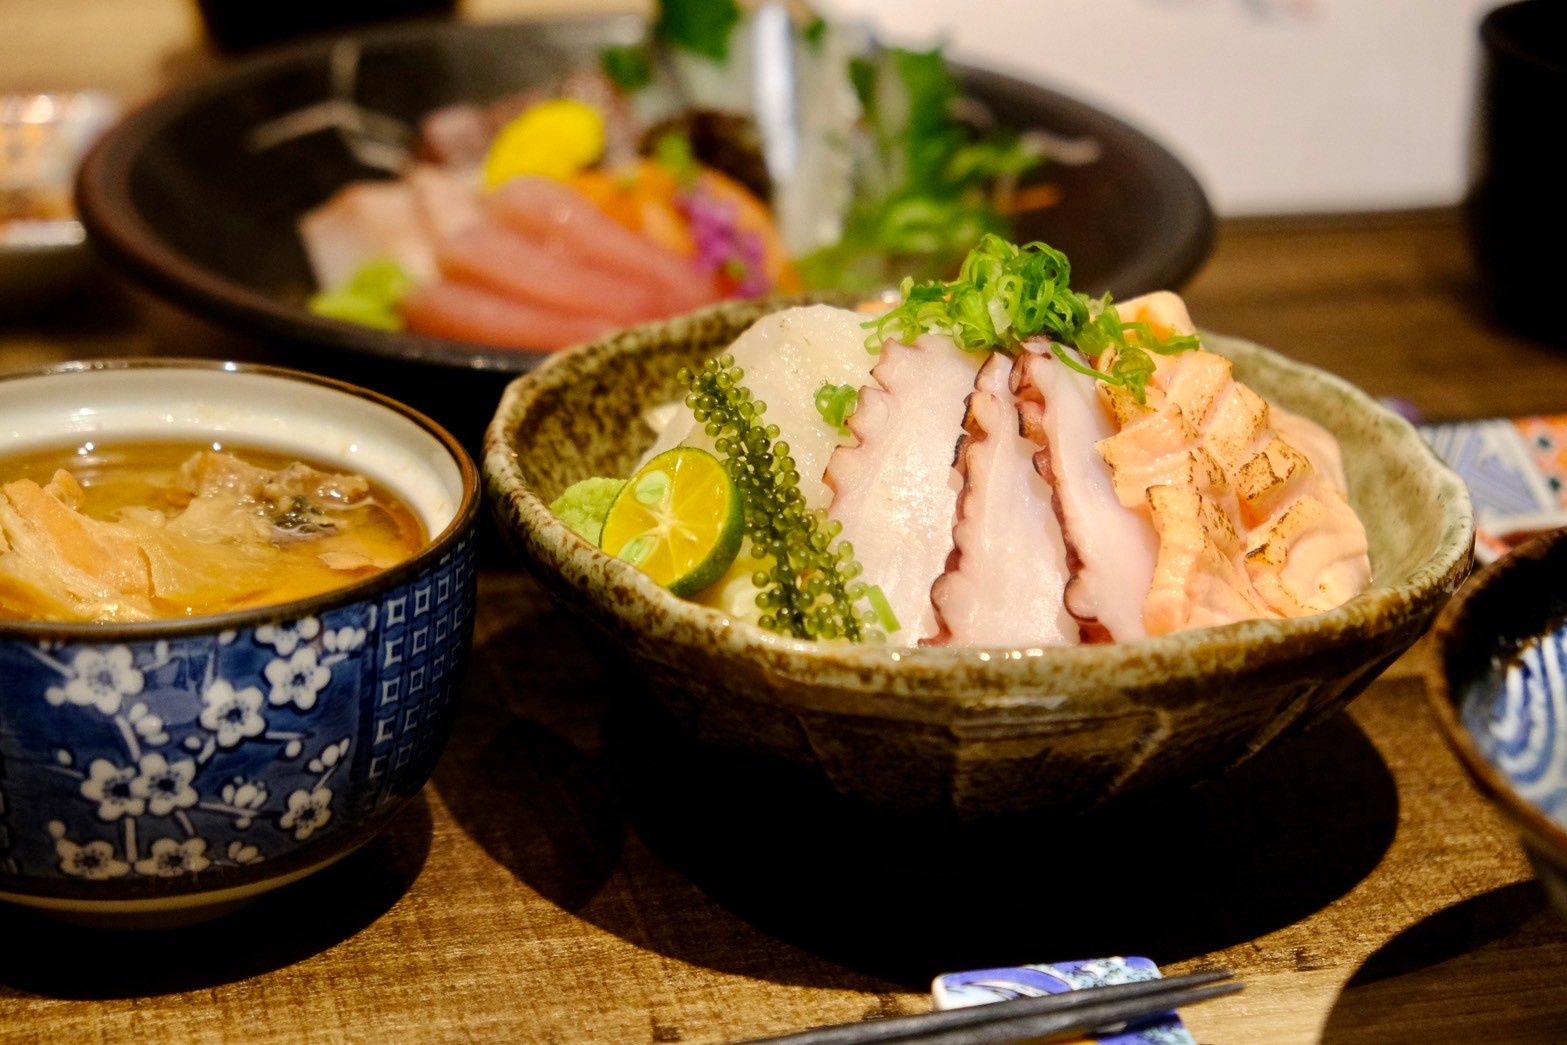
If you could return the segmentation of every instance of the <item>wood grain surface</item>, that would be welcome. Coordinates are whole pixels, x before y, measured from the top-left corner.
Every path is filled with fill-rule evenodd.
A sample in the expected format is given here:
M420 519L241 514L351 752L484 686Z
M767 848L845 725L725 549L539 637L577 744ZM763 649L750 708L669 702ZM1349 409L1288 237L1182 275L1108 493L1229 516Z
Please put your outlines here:
M169 933L113 934L74 928L15 909L0 910L0 1041L301 1041L716 1042L926 1008L932 974L996 964L1143 953L1175 972L1225 965L1239 972L1247 991L1185 1014L1201 1043L1567 1042L1567 924L1550 911L1512 834L1471 788L1425 710L1417 647L1340 717L1208 785L1083 823L1027 822L965 832L859 816L781 776L691 748L636 702L636 684L491 547L482 578L476 651L455 733L432 783L381 838L341 864L218 923ZM1567 353L1503 332L1480 309L1456 213L1225 222L1212 260L1186 293L1201 326L1258 340L1444 419L1567 411ZM300 362L299 354L216 329L106 275L48 312L0 318L0 371L87 356L205 355ZM444 398L427 378L417 390L437 412L460 400L474 414L471 386ZM361 370L361 382L386 385L394 376Z

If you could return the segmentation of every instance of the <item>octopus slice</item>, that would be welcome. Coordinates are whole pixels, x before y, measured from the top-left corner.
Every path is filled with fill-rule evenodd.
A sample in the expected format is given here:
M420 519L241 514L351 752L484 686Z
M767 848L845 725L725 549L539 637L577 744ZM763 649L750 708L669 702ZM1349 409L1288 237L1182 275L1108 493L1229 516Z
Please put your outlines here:
M851 542L867 583L879 586L901 625L888 642L910 646L939 632L931 597L932 585L944 572L953 544L953 527L961 481L953 466L954 451L962 434L966 400L975 383L981 357L957 350L947 337L926 336L912 346L887 341L848 425L859 445L838 447L830 457L823 479L834 494L827 513L842 525L842 539Z
M1053 504L1063 534L1070 577L1064 592L1065 609L1079 622L1083 642L1129 641L1144 637L1143 608L1154 572L1159 540L1145 512L1125 506L1117 497L1111 471L1094 444L1116 433L1115 424L1095 394L1096 379L1074 371L1046 352L1030 351L1018 356L1010 380L1018 400L1021 431L1037 448L1034 464L1053 491Z
M1068 577L1064 543L1052 501L1052 491L1033 464L1036 446L1019 432L1016 398L1009 387L1012 359L996 353L983 365L968 401L954 467L963 480L946 571L933 585L931 595L941 629L930 645L1029 647L1076 645L1080 640L1077 623L1064 607L1062 595Z

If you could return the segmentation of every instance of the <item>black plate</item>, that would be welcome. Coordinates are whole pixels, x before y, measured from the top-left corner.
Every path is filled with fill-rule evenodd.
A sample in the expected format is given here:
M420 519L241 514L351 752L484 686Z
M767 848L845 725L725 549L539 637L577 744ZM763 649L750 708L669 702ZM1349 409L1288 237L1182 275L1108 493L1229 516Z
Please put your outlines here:
M354 356L463 369L521 372L532 368L544 355L405 333L389 333L315 317L302 306L315 287L296 229L297 218L347 181L376 174L355 161L334 132L321 132L258 153L246 147L248 132L263 123L330 97L329 64L333 41L315 41L237 63L204 81L161 98L123 121L86 159L78 181L78 203L90 235L104 254L168 298L246 333ZM1119 297L1182 284L1204 260L1211 246L1214 219L1196 180L1170 153L1141 133L1098 110L1047 89L987 71L958 68L966 89L1012 127L1095 139L1101 158L1083 167L1050 166L1049 178L1061 187L1064 201L1021 222L1017 239L1041 239L1066 252L1073 262L1075 288L1097 294L1109 289ZM557 80L563 73L594 63L603 46L640 38L640 20L630 16L475 26L423 23L360 33L356 101L366 108L414 122L427 111L455 101L481 101Z

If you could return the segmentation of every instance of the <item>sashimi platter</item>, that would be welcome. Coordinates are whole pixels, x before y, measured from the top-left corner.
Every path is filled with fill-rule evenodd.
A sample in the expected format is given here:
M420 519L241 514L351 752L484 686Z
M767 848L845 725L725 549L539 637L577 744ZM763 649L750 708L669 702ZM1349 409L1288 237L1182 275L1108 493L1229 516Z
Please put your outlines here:
M663 0L652 18L631 14L475 24L420 23L377 27L245 58L130 115L85 162L80 180L83 221L104 255L184 305L239 330L322 351L321 364L397 363L352 370L396 395L418 369L526 373L560 348L718 303L812 290L871 296L906 277L947 279L982 234L1047 241L1072 255L1080 290L1128 295L1183 284L1212 247L1213 213L1196 179L1166 148L1116 118L1049 88L951 60L934 40L885 41L873 27L770 4L744 9L732 0Z
M410 147L391 150L376 178L351 180L299 217L298 231L318 288L309 305L320 316L389 330L505 348L551 350L718 301L812 288L873 291L906 274L948 274L979 234L1009 230L1019 215L1056 204L1060 186L1027 179L1046 160L1046 137L1003 126L964 91L941 52L872 46L863 27L743 15L731 0L664 3L645 46L605 49L598 64L489 101L447 103L420 116ZM769 61L798 79L786 88L759 86ZM264 143L292 134L290 115L263 129Z

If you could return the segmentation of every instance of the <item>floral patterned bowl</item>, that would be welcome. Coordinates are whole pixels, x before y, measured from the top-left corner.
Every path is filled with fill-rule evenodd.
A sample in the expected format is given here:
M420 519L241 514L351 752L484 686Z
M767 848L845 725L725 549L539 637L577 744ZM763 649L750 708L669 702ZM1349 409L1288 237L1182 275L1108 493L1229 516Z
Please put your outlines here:
M218 616L132 624L90 625L0 621L0 898L88 920L187 920L207 916L323 867L369 839L424 784L445 741L472 632L478 481L473 463L452 437L417 412L353 386L283 370L223 363L145 361L80 364L0 379L0 458L45 448L126 439L263 447L368 476L400 495L425 525L431 541L415 558L374 578L298 602Z
M1484 569L1442 613L1434 630L1435 655L1428 661L1427 692L1446 737L1477 784L1518 831L1541 879L1557 908L1567 915L1567 713L1567 528L1542 535Z
M698 738L716 745L796 765L867 806L975 820L1009 813L1081 811L1139 792L1189 783L1239 763L1282 737L1336 712L1414 642L1470 570L1474 517L1463 481L1438 460L1410 425L1341 380L1237 339L1205 335L1206 344L1232 359L1238 377L1280 404L1326 425L1342 443L1353 503L1367 526L1374 572L1372 588L1337 609L1305 619L1245 622L1114 646L996 650L825 645L790 640L681 599L578 537L546 507L570 482L589 476L627 475L652 436L642 411L677 396L677 371L715 354L774 304L742 302L636 329L555 356L509 386L485 438L484 479L502 534L548 590L629 656L653 699Z

